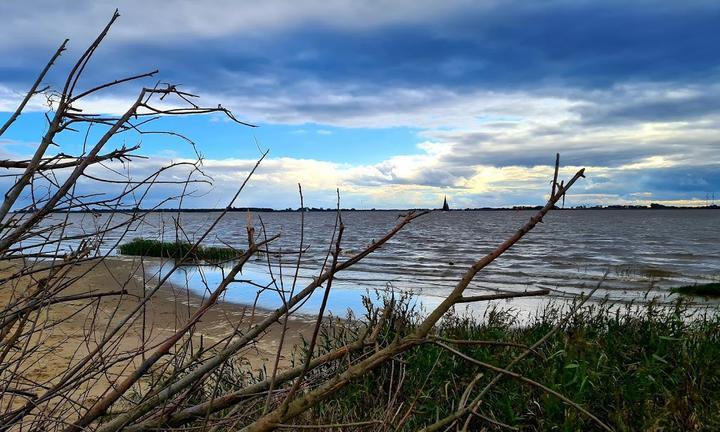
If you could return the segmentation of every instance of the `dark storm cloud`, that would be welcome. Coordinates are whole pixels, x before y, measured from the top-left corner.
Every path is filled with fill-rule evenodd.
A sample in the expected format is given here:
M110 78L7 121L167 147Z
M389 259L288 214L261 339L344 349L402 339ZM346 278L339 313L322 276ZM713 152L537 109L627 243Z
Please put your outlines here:
M111 38L97 54L103 76L110 70L125 74L158 66L165 78L212 92L236 91L251 94L266 92L269 86L277 90L299 80L308 80L356 85L359 89L389 86L441 86L454 89L473 88L534 88L546 84L588 88L605 88L617 83L635 80L681 82L713 79L718 71L720 3L700 3L642 2L630 4L615 2L544 2L542 7L535 3L504 2L476 7L461 4L432 19L408 22L398 19L378 23L370 29L338 26L331 17L301 17L284 25L246 31L242 21L218 34L207 29L213 22L202 23L194 38L193 28L170 35L152 25L158 6L146 5L147 16L132 12L117 23L118 40ZM0 66L0 75L5 83L25 82L60 40L37 39L42 29L42 16L27 8L4 4L0 9L6 20L27 19L12 43L1 44L0 49L9 61ZM62 25L67 29L92 26L81 10L68 10ZM267 85L244 81L241 76L270 77ZM104 24L95 4L92 16L98 29ZM76 48L89 40L86 29L73 43ZM128 37L125 27L142 29L144 34ZM173 11L162 9L169 21L178 20ZM197 2L196 7L199 18L205 6Z
M678 167L645 171L642 175L642 185L648 190L653 190L659 193L677 192L685 194L688 193L694 193L700 195L707 193L720 192L720 165L704 165L706 166Z
M717 85L695 86L688 89L678 89L678 83L667 83L661 94L646 95L641 92L628 92L621 89L614 92L595 99L591 105L579 107L576 111L581 117L583 125L605 125L624 124L642 122L677 122L696 119L714 115L720 114L720 89ZM684 95L677 90L688 90Z
M720 191L720 164L707 164L690 167L686 166L677 166L660 168L616 170L603 173L588 171L588 178L586 182L581 183L575 192L579 194L587 194L613 197L631 202L639 196L648 201L696 200L701 203L714 192Z

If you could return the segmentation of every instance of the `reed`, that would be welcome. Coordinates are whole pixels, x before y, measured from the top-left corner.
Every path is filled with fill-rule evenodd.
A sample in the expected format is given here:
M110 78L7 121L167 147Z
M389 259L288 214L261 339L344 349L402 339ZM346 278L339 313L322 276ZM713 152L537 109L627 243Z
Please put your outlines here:
M720 372L715 365L720 352L720 318L717 307L698 312L680 299L675 305L612 306L609 302L582 307L564 327L514 369L518 374L549 387L581 405L615 430L720 430ZM456 411L466 390L483 388L494 376L489 371L475 381L482 369L432 344L422 344L351 384L331 401L321 403L302 419L309 424L349 423L381 417L388 412L399 412L393 423L399 430L414 431ZM451 315L441 322L434 337L441 338L469 357L495 365L507 364L520 350L534 343L559 323L567 307L558 304L545 307L530 323L519 323L513 310L491 309L480 319L467 315ZM596 424L573 410L557 398L515 379L506 378L487 394L468 430L600 430ZM325 333L328 339L320 345L330 348L343 342L329 339L345 334L328 328ZM500 341L504 344L479 344L466 341ZM396 337L396 327L387 331L390 338ZM414 331L411 323L402 333ZM405 422L399 420L410 412Z
M671 289L671 292L683 295L695 296L712 297L720 297L720 282L714 282L710 283L689 285L679 287Z

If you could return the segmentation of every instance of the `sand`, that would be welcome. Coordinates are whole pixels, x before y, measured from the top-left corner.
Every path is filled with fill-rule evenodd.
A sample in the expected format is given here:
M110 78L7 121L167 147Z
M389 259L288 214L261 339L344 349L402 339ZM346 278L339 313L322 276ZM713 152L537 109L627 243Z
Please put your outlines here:
M115 326L118 322L137 308L145 292L155 288L156 282L146 276L143 270L151 261L137 259L109 258L99 262L86 263L74 266L67 277L72 278L83 274L62 295L72 295L127 290L127 295L105 297L100 300L75 300L52 306L38 320L40 326L48 327L36 336L41 342L41 349L32 356L34 360L23 362L22 374L26 379L50 386L72 365L89 352L103 336L106 330ZM205 300L186 288L167 284L162 286L141 311L118 343L118 352L131 352L141 347L144 340L147 346L159 343L176 332ZM197 325L192 338L195 348L201 344L205 347L222 341L238 329L246 329L268 316L269 311L231 303L219 303L208 311ZM254 346L240 353L254 370L260 370L265 365L269 371L274 361L281 332L281 325L277 322ZM311 333L313 318L293 317L288 322L289 327L280 364L281 368L289 365L293 346L301 342L301 335ZM87 402L94 400L116 379L128 375L140 361L139 357L125 363L127 368L113 367L111 374L93 382ZM27 285L26 281L18 283L6 282L0 286L0 304L4 306ZM19 268L17 263L0 263L0 278L4 278ZM254 298L254 291L249 291L249 299Z

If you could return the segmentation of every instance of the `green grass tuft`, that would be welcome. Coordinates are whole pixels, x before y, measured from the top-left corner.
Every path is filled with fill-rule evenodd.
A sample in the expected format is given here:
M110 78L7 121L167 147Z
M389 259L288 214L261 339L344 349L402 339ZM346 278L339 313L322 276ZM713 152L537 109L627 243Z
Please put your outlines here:
M689 295L709 297L720 297L720 282L714 282L712 283L700 284L683 286L671 289L671 292L684 295Z
M121 245L119 248L120 253L124 255L181 259L189 253L188 261L199 261L218 262L231 260L236 258L243 252L231 248L217 247L205 247L201 246L190 253L192 249L192 244L185 242L165 242L154 240L136 238L128 243Z

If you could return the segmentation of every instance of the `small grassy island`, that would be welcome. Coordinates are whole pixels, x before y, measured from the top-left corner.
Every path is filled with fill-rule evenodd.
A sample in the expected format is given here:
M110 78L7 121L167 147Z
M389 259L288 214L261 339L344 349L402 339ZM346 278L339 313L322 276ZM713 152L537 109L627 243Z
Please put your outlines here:
M208 262L218 262L230 260L237 258L243 251L225 247L199 246L193 249L193 244L186 242L165 242L157 240L152 240L136 238L131 241L120 246L118 251L124 255L181 259L187 256L186 261L191 262L205 261Z
M720 282L714 282L710 283L689 285L679 287L671 289L671 292L683 295L688 295L710 297L720 297Z

